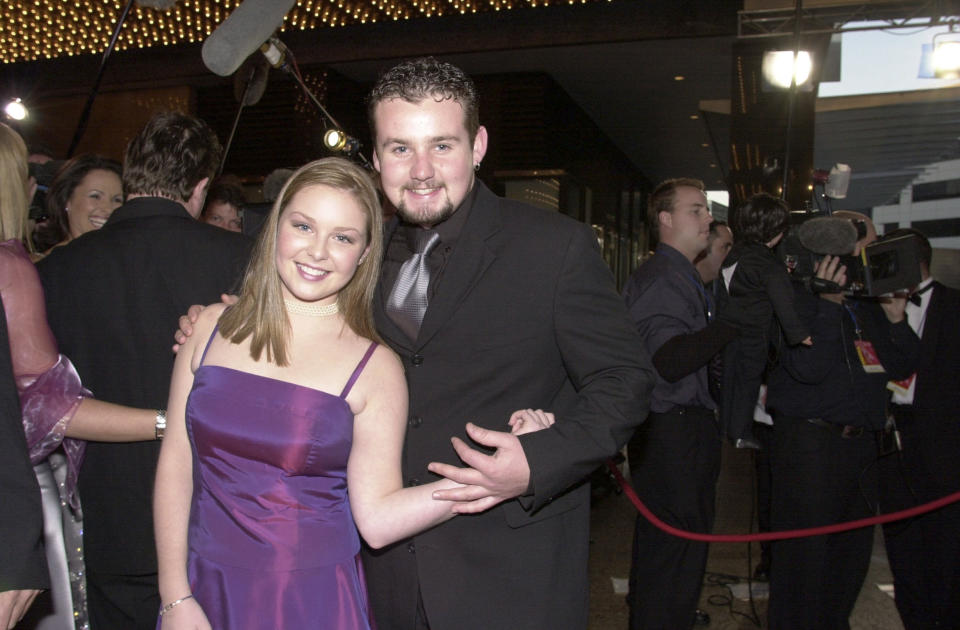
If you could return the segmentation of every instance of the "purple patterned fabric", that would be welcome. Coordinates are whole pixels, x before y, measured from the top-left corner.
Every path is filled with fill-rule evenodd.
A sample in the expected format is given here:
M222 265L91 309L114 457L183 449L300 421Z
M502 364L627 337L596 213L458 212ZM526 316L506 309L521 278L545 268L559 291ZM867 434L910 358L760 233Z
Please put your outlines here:
M89 397L91 393L82 387L78 374L68 359L60 354L47 321L42 285L35 267L20 240L0 241L0 286L10 342L10 353L22 408L24 429L30 451L31 462L36 466L62 444L69 460L63 499L79 514L80 505L76 493L76 481L85 446L84 442L64 438L65 430L83 397Z
M48 457L62 442L68 463L66 483L67 499L74 510L79 512L80 506L76 491L77 478L86 445L85 441L63 437L66 429L83 397L91 397L91 392L83 388L76 370L67 357L59 355L56 364L38 377L16 377L22 409L23 424L32 464L36 465Z
M373 626L359 557L360 541L353 521L347 492L346 467L352 443L353 415L344 398L375 347L373 343L340 396L220 366L202 365L196 372L185 415L194 459L194 488L188 531L188 575L193 593L214 628L222 630L263 630L281 628L319 628L335 630L367 630Z

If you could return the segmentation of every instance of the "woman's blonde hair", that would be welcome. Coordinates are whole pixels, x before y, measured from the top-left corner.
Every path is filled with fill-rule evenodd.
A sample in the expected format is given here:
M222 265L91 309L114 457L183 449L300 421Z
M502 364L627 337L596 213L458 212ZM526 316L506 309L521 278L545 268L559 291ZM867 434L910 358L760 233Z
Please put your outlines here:
M0 123L0 239L5 240L16 239L22 241L29 251L33 252L33 248L27 233L29 204L28 193L28 178L27 147L18 133L6 124Z
M288 365L288 344L290 327L281 287L282 283L275 262L280 217L296 194L306 188L321 185L351 194L365 213L368 250L348 284L340 290L338 299L340 310L347 325L359 336L379 340L372 317L372 301L379 274L383 243L383 230L381 209L375 187L369 175L359 167L342 158L325 158L310 163L300 168L290 177L277 198L259 236L244 278L238 302L224 313L220 320L220 332L233 343L239 343L251 336L250 355L257 361L265 349L267 360L281 366Z

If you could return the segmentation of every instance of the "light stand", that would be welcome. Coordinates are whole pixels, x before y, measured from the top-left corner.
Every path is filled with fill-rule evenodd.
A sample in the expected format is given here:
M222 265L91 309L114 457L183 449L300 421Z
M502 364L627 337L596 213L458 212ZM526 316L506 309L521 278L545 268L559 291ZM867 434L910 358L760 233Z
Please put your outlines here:
M363 154L359 152L360 144L356 139L346 135L342 130L342 126L331 115L308 87L302 77L293 55L283 42L275 36L271 36L260 48L261 51L272 66L281 70L293 77L307 97L311 100L334 129L330 129L325 133L324 142L328 149L345 153L349 157L356 157L367 170L373 170L373 166ZM328 137L334 132L340 136L336 138L330 138L334 145L328 144Z
M66 155L67 159L71 158L85 132L94 101L98 93L100 84L109 58L116 45L122 28L135 0L128 0L118 20L108 45L104 52L95 81L88 96L86 103L79 119L77 128Z

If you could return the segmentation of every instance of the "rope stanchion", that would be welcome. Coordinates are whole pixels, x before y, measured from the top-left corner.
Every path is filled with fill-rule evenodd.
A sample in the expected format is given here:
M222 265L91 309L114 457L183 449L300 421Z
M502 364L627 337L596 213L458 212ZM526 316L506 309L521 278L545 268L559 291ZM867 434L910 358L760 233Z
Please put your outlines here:
M707 534L691 532L676 528L662 521L643 503L612 460L607 460L607 466L631 502L646 519L659 529L674 536L690 540L705 542L757 542L816 536L836 533L914 517L940 508L960 500L960 492L953 493L936 500L904 510L846 522L817 527L750 534Z

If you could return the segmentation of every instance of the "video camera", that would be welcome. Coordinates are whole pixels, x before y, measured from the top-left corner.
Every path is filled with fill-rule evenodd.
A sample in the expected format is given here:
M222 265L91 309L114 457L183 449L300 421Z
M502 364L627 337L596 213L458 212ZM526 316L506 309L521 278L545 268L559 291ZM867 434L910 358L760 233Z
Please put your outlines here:
M29 210L29 218L36 221L43 221L47 219L46 197L48 190L54 179L59 169L64 163L60 160L51 160L42 164L31 162L28 166L30 176L34 177L37 183L37 188L31 203Z
M793 211L790 217L791 229L778 248L778 254L792 270L794 278L815 292L841 292L850 296L874 297L910 289L921 281L919 247L918 240L910 236L878 240L861 249L858 256L852 255L857 242L866 236L867 227L865 222L836 217L819 212ZM824 255L840 256L840 264L846 265L847 284L843 287L815 277L815 266Z

